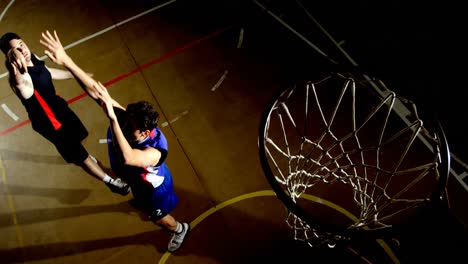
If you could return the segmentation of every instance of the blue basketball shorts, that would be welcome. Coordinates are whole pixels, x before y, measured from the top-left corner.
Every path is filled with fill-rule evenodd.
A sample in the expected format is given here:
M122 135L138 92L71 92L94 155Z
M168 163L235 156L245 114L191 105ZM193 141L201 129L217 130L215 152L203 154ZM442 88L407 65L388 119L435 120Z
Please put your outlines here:
M163 183L159 186L155 188L152 195L152 199L151 203L152 207L149 213L152 220L158 220L172 212L176 206L178 202L178 198L174 191L172 177L170 170L164 162L161 166L165 173L165 178Z

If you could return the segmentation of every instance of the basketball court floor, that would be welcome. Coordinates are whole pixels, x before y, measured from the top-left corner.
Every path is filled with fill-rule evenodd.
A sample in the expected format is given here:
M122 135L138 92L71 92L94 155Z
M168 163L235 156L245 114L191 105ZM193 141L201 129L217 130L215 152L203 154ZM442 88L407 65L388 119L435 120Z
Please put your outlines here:
M180 250L172 254L165 252L170 235L156 226L131 205L131 195L123 196L113 193L102 183L93 178L76 166L65 163L50 143L32 130L27 114L19 100L9 88L5 66L0 69L0 102L3 108L0 112L0 263L256 263L270 260L287 263L302 261L354 263L397 263L401 261L393 241L339 249L316 249L294 240L292 231L285 222L287 210L275 196L263 173L258 156L257 139L260 119L266 105L284 81L299 73L323 69L327 63L314 50L294 49L297 43L287 30L274 24L263 11L249 1L156 1L29 0L25 1L0 1L0 27L2 34L9 31L18 33L33 52L44 59L48 67L59 67L45 57L39 42L41 31L56 30L65 48L74 61L106 86L113 97L123 105L141 100L147 100L156 105L161 115L159 124L169 143L168 165L172 172L179 203L173 214L179 220L191 222L192 230ZM101 108L83 92L75 80L54 81L57 92L66 99L88 129L90 135L84 142L85 147L108 169L109 165L105 140L108 121Z

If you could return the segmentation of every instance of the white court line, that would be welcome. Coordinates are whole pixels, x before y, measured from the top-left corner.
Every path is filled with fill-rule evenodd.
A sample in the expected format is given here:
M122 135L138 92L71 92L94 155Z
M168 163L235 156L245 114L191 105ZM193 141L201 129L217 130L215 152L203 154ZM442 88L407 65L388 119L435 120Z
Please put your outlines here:
M211 91L215 91L221 84L224 80L225 79L228 72L226 69L223 74L217 82L211 89Z
M301 1L297 0L296 1L298 4L304 11L307 15L316 25L330 40L341 52L354 66L358 66L357 62L346 52L344 48L342 48L340 44L336 42L336 41L322 26L308 11L302 4Z
M112 142L112 140L110 139L105 138L107 139L99 139L99 144L107 144L108 142Z
M14 2L14 0L12 0L6 7L4 10L0 15L0 21L1 21L6 13L10 7Z
M240 48L242 44L244 35L244 28L241 28L240 31L238 43L237 48Z
M116 28L135 19L145 15L156 10L172 3L176 2L176 0L172 0L165 3L159 5L136 15L106 28L87 37L83 38L64 47L65 50L75 46L95 37L101 35L106 32ZM6 72L0 75L0 79L1 79L8 75L8 72ZM45 54L44 56L40 57L41 60L48 58Z
M173 123L175 122L182 117L188 114L188 110L186 110L184 111L168 122L167 121L161 124L161 127L165 127L169 125L169 123Z
M296 35L306 43L314 49L320 54L330 60L330 61L335 64L339 64L336 62L332 59L324 52L302 35L282 20L281 18L270 11L264 6L257 1L255 0L252 1L269 14L280 23Z
M19 119L17 115L13 113L6 104L2 104L1 106L8 115L15 121L17 121Z

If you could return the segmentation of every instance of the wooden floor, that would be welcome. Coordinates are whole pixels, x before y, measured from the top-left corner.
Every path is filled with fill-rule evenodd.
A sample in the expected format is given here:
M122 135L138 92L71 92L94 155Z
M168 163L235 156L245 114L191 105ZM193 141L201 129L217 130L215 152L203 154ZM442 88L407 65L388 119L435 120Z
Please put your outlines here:
M282 83L304 69L299 66L314 56L291 48L291 44L281 40L286 31L271 27L259 8L251 3L228 1L222 5L214 1L138 1L46 0L8 1L0 1L0 32L17 32L38 56L45 56L38 40L43 30L56 30L63 44L76 63L107 86L112 96L123 105L140 100L148 100L156 105L161 114L160 126L169 141L168 165L172 172L176 191L180 201L173 214L178 219L191 222L192 230L182 248L172 255L165 251L170 236L131 206L131 195L123 197L109 191L107 187L75 166L65 163L52 145L32 130L26 112L18 99L8 87L5 66L1 69L0 90L0 103L10 109L16 120L4 110L0 111L0 263L254 263L273 258L278 262L293 263L304 259L316 262L367 263L393 263L398 257L377 244L368 246L373 250L354 248L354 253L348 249L322 250L315 249L293 239L293 233L285 223L286 211L283 205L274 195L262 171L258 156L257 141L259 122L265 106ZM90 132L83 145L108 168L107 146L100 141L105 138L108 121L101 109L86 96L74 80L54 81L57 92L67 100ZM51 61L45 58L47 67L57 67ZM324 63L321 58L315 57L317 65Z

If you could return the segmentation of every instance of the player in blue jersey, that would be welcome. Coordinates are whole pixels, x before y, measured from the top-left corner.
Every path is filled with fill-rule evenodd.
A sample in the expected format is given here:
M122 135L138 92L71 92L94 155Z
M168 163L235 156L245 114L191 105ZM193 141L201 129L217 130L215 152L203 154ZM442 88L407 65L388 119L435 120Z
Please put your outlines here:
M130 192L129 187L126 183L119 178L115 179L105 173L94 157L87 152L81 142L88 136L88 132L80 120L76 115L68 106L67 102L56 93L52 80L74 78L70 72L64 70L46 67L44 61L38 59L35 54L31 52L26 44L16 33L8 32L3 35L0 39L0 48L6 57L5 64L9 72L9 82L11 87L26 109L33 129L53 144L66 162L75 164L81 167L89 174L105 182L112 191L125 195Z
M179 249L190 229L190 224L179 222L170 214L177 204L178 199L174 191L171 172L165 163L168 152L168 146L167 141L163 133L157 126L159 115L154 106L146 101L129 104L126 109L113 99L109 94L107 90L101 83L97 82L76 65L73 61L65 52L56 33L52 35L48 31L42 34L41 43L47 48L46 53L55 63L65 66L76 78L83 88L91 97L100 102L110 121L110 126L107 131L108 137L111 141L108 146L111 168L130 185L133 195L143 209L155 223L173 234L168 245L168 249L171 253Z

